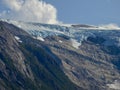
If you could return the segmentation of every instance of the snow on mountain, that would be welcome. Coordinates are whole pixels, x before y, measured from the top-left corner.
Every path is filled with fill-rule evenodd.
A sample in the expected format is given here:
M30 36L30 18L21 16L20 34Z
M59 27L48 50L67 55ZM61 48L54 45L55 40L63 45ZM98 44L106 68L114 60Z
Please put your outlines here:
M72 46L77 49L78 49L81 44L82 43L77 42L75 39L71 39Z
M37 39L41 41L45 41L42 37L38 37L35 39Z
M111 84L107 84L108 87L112 89L119 90L120 90L120 81L119 80L115 80L114 83Z
M22 43L22 42L18 36L14 36L17 41L21 43Z
M58 41L61 43L64 41L60 40Z
M80 25L75 26L74 24L74 28L71 24L71 27L69 23L69 25L63 25L65 24L61 25L47 24L38 23L26 22L17 21L9 20L3 20L2 18L2 21L9 22L7 23L13 24L18 27L24 30L34 37L36 37L36 39L38 39L42 41L44 41L44 38L48 36L60 35L64 35L69 37L72 42L75 42L77 46L73 45L74 46L77 48L78 46L78 42L80 46L82 42L86 40L87 40L88 37L103 37L101 38L105 39L104 45L116 45L120 46L120 34L119 27L116 29L112 27L114 26L110 25L105 27L101 26L99 27L84 25L83 24L81 28L80 26L82 25Z

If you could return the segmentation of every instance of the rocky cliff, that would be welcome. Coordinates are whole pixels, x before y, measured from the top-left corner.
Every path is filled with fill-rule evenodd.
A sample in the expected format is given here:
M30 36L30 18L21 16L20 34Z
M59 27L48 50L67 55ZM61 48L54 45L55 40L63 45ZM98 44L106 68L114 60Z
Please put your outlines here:
M39 41L31 37L29 34L22 30L10 24L4 22L0 22L0 90L74 90L79 89L79 87L71 82L68 78L60 68L60 62L58 58L59 63L57 62L53 56L55 54L49 54L49 53L47 50L46 52L47 46L44 45Z

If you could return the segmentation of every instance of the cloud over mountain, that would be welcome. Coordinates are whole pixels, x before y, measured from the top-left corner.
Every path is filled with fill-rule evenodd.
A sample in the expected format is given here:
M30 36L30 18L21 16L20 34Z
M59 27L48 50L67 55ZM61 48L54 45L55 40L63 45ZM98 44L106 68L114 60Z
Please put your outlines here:
M37 22L48 23L53 24L58 23L57 16L57 11L55 7L54 6L43 1L37 0L2 0L3 7L5 8L0 14L0 18L6 18L16 20L28 21Z

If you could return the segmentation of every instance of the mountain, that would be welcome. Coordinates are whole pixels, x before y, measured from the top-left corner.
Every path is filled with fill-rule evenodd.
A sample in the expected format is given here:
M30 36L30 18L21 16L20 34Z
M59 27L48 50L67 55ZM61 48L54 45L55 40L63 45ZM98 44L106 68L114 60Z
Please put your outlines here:
M24 90L28 89L35 90L33 89L44 90L116 90L120 90L120 59L119 61L120 55L120 33L119 29L109 29L93 26L87 25L59 25L47 24L28 22L17 21L7 20L1 20L0 25L0 58L1 56L0 65L1 66L0 73L0 87L3 89L20 89Z
M56 56L57 55L52 54L47 46L41 42L31 37L29 34L13 25L9 24L5 22L0 22L0 68L0 90L75 90L79 89L79 87L72 83L68 78L63 72L60 68L61 62Z

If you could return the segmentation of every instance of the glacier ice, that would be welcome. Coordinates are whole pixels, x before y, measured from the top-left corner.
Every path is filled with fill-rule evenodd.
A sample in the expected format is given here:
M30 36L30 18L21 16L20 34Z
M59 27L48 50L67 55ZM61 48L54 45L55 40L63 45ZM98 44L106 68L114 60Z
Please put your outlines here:
M23 29L24 30L34 37L35 37L43 41L45 40L43 39L49 36L60 35L64 35L69 37L70 39L71 37L72 42L74 41L79 43L81 44L85 39L86 41L88 37L94 37L98 36L103 38L107 41L104 42L104 45L116 45L120 46L120 31L117 29L118 30L114 29L116 30L112 29L114 28L110 29L107 27L107 31L106 28L96 27L98 28L83 28L85 27L80 28L76 28L69 25L62 25L46 24L39 23L25 22L20 21L6 20L1 20L12 24L13 24L18 27Z
M81 44L82 43L80 43L76 40L74 39L69 40L71 41L73 47L77 49L78 49Z

